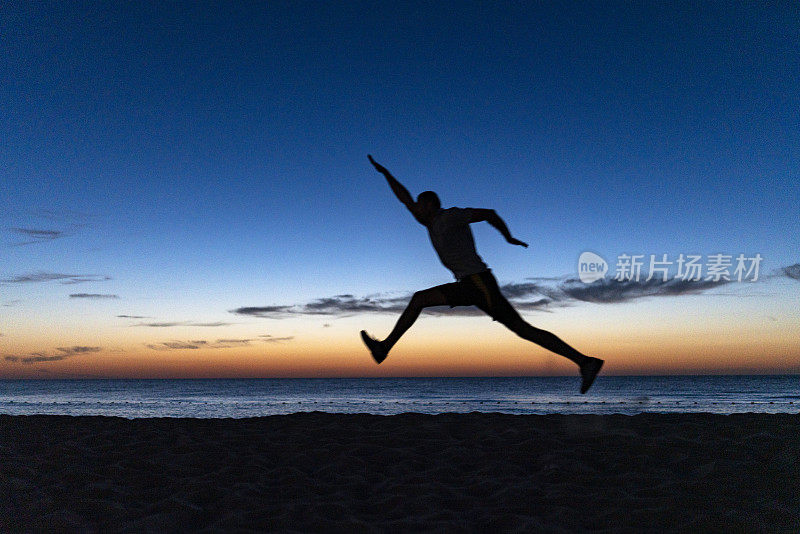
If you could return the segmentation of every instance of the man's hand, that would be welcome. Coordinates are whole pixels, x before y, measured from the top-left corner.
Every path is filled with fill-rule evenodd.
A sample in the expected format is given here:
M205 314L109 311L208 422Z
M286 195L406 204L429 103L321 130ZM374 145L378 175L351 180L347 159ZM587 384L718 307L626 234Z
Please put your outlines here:
M378 163L373 159L371 155L368 154L368 158L371 164L374 166L377 171L383 174L387 174L388 173L387 169Z
M526 248L528 247L528 244L522 241L516 239L512 237L507 238L507 242L513 245L518 245L522 246Z

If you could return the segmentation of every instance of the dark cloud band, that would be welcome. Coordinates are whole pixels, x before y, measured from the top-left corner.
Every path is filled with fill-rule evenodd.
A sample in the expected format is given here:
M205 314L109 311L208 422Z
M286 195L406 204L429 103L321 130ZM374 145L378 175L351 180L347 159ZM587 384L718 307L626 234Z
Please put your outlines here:
M501 291L516 308L521 311L540 310L552 305L566 306L576 302L619 303L645 297L670 296L698 294L729 283L724 280L717 281L672 279L665 282L660 279L645 281L602 279L590 284L585 284L574 278L566 277L560 279L544 278L530 279L534 281L501 285ZM401 296L385 297L378 296L358 297L348 294L322 298L303 304L237 308L229 311L235 314L267 318L282 318L294 315L312 315L343 316L361 313L398 313L403 311L413 294L409 293ZM473 307L457 307L439 306L425 309L426 313L437 315L481 315L482 312Z

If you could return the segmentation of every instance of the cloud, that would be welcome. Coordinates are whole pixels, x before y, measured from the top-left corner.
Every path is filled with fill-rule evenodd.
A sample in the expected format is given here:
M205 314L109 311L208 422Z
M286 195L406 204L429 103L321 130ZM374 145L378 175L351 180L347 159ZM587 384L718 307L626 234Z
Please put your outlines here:
M121 318L136 319L140 319L149 318L151 317L145 316L130 315L126 315L122 314L124 315L117 315L116 317Z
M786 277L796 280L800 280L800 262L792 265L784 267L781 269Z
M79 283L103 281L111 280L111 277L105 275L85 274L69 274L45 272L37 272L28 274L18 275L10 278L0 279L0 283L12 284L21 283L30 283L39 282L58 281L62 284L75 284Z
M561 305L571 305L573 301L612 304L624 302L644 297L675 296L700 293L730 283L725 280L718 281L669 279L665 282L661 279L620 281L612 278L604 278L589 284L584 283L574 277L565 277L560 279L542 278L537 280L559 281L555 284L523 283L512 283L501 286L501 291L516 308L529 310L552 304ZM534 300L525 300L537 295L541 298Z
M99 299L119 299L120 297L115 294L108 294L86 293L77 293L73 294L70 294L69 297L72 298Z
M527 282L521 283L508 283L500 286L501 291L508 300L521 309L528 309L537 308L553 302L563 300L563 292L559 289L558 285L549 285ZM558 279L560 282L564 279Z
M344 294L325 298L318 299L309 303L304 306L304 310L306 314L315 314L330 315L344 313L383 311L386 312L395 312L402 311L405 307L408 301L409 296L404 296L389 298L379 296L358 298L348 294Z
M74 346L72 347L58 347L57 350L69 355L79 354L86 353L98 352L102 349L100 347L82 346Z
M548 305L553 302L549 299L545 298L541 298L533 301L517 302L513 303L514 307L519 310L530 310L539 309Z
M44 362L59 361L77 355L89 353L93 353L101 351L101 347L83 346L73 346L71 347L60 347L56 348L57 353L53 354L49 354L38 352L30 353L26 356L10 355L4 356L4 360L12 362L18 362L26 364Z
M12 247L48 242L72 235L88 225L93 216L71 210L38 210L34 212L20 212L13 215L26 221L8 229L11 233L21 236L26 240L10 243Z
M130 326L139 326L159 328L165 328L181 326L204 327L216 327L229 326L236 323L218 322L210 322L206 323L187 321L176 321L172 322L161 322L139 323ZM134 316L117 316L120 317L136 317Z
M690 294L696 294L731 283L725 280L718 281L670 279L665 282L660 279L652 279L648 281L637 281L633 280L623 281L605 278L586 285L575 279L569 279L559 285L559 289L569 298L580 301L598 303L618 303L644 297L665 296L676 296Z
M261 337L263 342L268 343L280 343L293 340L296 336L291 336L277 337L267 334L258 336Z
M12 227L9 231L25 236L31 240L14 243L10 246L21 246L49 241L66 236L65 232L58 230L42 229Z
M35 229L15 228L11 228L12 231L26 235L38 239L54 239L59 237L63 235L63 231L53 230L41 230Z
M218 339L215 344L210 345L214 348L230 348L241 347L250 345L251 339Z
M258 317L278 319L293 315L310 315L343 316L361 313L401 313L405 308L414 293L408 293L400 296L387 296L375 295L364 297L358 297L348 294L338 295L317 299L305 304L286 306L243 307L229 311L233 313ZM552 299L544 298L538 298L534 300L527 300L523 298L536 292L537 284L517 284L508 291L515 296L507 295L517 308L521 310L538 309L550 303ZM458 307L452 308L445 306L425 308L424 313L435 315L452 315L471 316L480 315L484 313L473 307ZM329 322L322 326L330 326ZM505 285L503 291L506 295Z
M318 299L302 305L283 306L242 307L229 311L236 314L270 318L278 318L290 315L341 315L366 312L402 312L411 295L406 295L398 297L389 297L371 296L358 298L348 294L342 294Z
M265 306L261 307L241 307L230 311L237 314L254 316L259 317L271 317L274 315L279 315L287 313L292 313L292 306Z
M518 311L546 311L548 307L573 305L577 302L588 302L610 304L630 301L638 298L698 294L725 285L728 281L687 280L671 279L665 282L660 279L645 281L620 281L608 278L602 279L590 284L585 284L572 277L527 279L536 281L503 284L500 290ZM296 315L313 315L342 316L360 313L399 313L403 311L413 294L408 293L400 296L385 296L377 295L362 297L345 294L321 298L303 304L255 307L241 307L229 311L236 314L275 319ZM450 307L445 305L425 309L424 314L476 316L484 313L475 307Z
M211 348L218 349L233 348L249 346L253 339L218 339L212 343L205 340L171 341L165 342L146 344L148 348L161 351L174 350L194 350L204 348Z
M200 340L201 341L195 341L185 342L179 341L165 342L154 344L147 344L146 346L154 350L167 350L190 349L198 349L208 344L206 343L208 342Z

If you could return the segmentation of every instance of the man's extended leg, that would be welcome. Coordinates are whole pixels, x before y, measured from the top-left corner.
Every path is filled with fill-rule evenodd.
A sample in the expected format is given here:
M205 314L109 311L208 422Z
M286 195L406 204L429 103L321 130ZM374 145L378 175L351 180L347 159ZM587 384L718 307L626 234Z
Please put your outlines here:
M585 393L590 387L603 364L603 360L584 355L563 341L551 332L534 327L525 321L508 302L503 299L498 305L501 310L495 309L496 319L522 338L535 343L555 353L565 357L579 365L582 378L581 393Z
M517 314L515 318L503 324L522 338L535 343L553 352L569 359L580 366L585 362L588 356L584 355L569 345L552 333L548 331L534 327L528 323Z
M405 332L411 327L418 317L422 310L427 307L445 305L448 303L445 293L440 289L440 285L414 293L408 305L399 318L393 330L385 340L381 341L375 340L369 337L365 331L361 331L362 338L367 345L377 363L381 363L391 349Z

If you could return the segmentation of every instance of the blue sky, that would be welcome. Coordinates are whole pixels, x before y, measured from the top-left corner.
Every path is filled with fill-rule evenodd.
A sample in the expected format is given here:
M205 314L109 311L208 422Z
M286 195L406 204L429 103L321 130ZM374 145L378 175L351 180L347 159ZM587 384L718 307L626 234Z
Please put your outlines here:
M4 304L1 342L15 339L15 324L60 325L53 312L62 303L100 330L111 327L119 314L144 315L164 320L235 322L229 310L241 306L291 305L340 294L402 293L452 280L432 251L425 232L394 198L382 177L367 164L367 152L384 164L415 194L432 188L445 204L494 208L529 249L510 247L487 224L474 227L480 253L502 283L574 274L579 253L593 249L612 263L617 254L762 254L765 273L798 263L798 110L800 106L800 11L795 3L565 3L301 2L235 3L11 3L1 6L0 169L3 183L1 289ZM97 275L97 280L63 285L64 279L14 282L32 273ZM75 300L76 287L88 294L115 295L119 298Z

